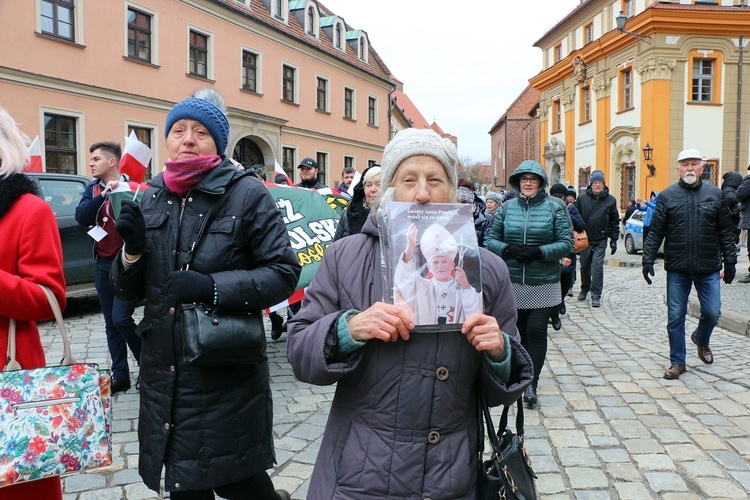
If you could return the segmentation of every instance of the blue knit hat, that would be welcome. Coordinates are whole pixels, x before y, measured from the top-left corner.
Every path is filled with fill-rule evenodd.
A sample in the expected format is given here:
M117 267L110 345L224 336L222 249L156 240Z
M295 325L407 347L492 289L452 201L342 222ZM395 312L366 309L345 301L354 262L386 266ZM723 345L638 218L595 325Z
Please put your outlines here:
M197 121L207 128L217 147L217 154L224 155L228 143L229 125L227 118L221 110L209 101L200 98L190 97L176 104L169 113L166 120L165 129L165 138L166 138L175 122L182 119L189 119Z
M599 170L594 170L591 175L590 180L590 184L594 183L595 182L600 182L604 183L605 181L604 175L603 171Z

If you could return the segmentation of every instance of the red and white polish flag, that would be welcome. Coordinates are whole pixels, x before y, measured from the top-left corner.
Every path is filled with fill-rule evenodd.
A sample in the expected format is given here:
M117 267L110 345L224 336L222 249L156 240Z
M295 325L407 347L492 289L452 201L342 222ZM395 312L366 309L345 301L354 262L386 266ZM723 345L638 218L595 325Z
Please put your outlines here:
M152 150L145 144L139 141L136 136L133 130L126 139L122 157L120 161L120 172L125 174L132 180L139 183L143 181L149 164L153 156Z
M39 138L38 134L32 142L28 149L30 157L29 162L24 166L24 171L33 172L42 172L43 170L41 151Z

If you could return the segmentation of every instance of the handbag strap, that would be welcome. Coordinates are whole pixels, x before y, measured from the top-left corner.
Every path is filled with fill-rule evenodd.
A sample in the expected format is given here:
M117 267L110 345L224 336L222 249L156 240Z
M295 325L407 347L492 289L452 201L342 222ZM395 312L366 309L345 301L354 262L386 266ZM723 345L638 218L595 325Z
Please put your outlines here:
M216 216L226 203L232 190L233 190L237 183L236 181L231 184L228 187L225 191L209 209L207 212L200 225L194 241L190 247L188 260L182 265L182 270L188 270L193 260L196 251L205 230L216 217Z
M44 285L38 284L45 294L53 313L62 337L63 343L63 357L60 363L62 365L70 365L76 363L72 355L67 331L58 302L51 290ZM2 371L18 370L22 368L16 359L16 320L11 318L9 322L8 343L6 363Z
M494 451L498 456L502 456L502 452L500 444L499 437L503 435L507 427L510 405L504 407L500 423L497 429L494 428L489 406L487 404L481 391L478 391L478 398L480 409L480 429L479 433L480 437L480 446L479 448L480 454L484 452L484 427L486 426L490 443ZM522 441L524 434L524 416L522 399L519 397L516 401L517 410L516 419L516 433Z

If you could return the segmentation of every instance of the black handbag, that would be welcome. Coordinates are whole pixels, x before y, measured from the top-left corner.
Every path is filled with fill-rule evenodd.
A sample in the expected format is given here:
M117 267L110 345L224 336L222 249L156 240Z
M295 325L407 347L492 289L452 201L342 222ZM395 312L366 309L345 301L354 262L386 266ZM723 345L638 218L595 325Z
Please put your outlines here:
M201 303L191 303L179 305L182 351L181 359L185 364L205 366L251 364L266 362L266 339L261 312L219 312L214 308ZM233 184L207 212L199 228L195 239L190 248L190 255L181 270L189 269L205 229L214 219L216 214L225 203L235 184Z
M492 421L490 411L480 391L478 396L480 409L480 449L479 468L477 480L477 500L513 499L524 500L537 500L537 494L535 484L536 475L533 470L524 446L523 407L521 399L517 399L516 433L507 427L509 406L504 408L500 424L496 432ZM484 450L484 431L485 423L492 449L492 454L488 460L484 460L482 454Z
M197 365L213 365L256 364L266 361L266 339L261 313L246 313L220 314L202 304L182 304L181 308L182 350L182 359L186 364Z

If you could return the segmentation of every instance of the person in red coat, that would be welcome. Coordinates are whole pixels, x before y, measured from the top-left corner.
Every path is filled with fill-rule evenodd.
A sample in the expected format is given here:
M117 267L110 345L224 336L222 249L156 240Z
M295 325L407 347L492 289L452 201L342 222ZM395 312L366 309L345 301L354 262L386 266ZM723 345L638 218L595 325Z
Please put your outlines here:
M23 369L45 367L45 355L35 321L52 319L54 315L45 294L37 284L45 285L51 289L62 309L66 303L66 294L61 243L55 217L50 207L37 195L35 185L21 172L28 159L28 139L18 128L15 122L5 109L0 106L0 240L2 244L0 255L0 351L4 355L7 351L9 320L12 316L16 321L16 358ZM27 499L62 499L61 483L58 476L34 481L21 483L0 489L0 497L4 500ZM0 475L5 472L0 465Z

